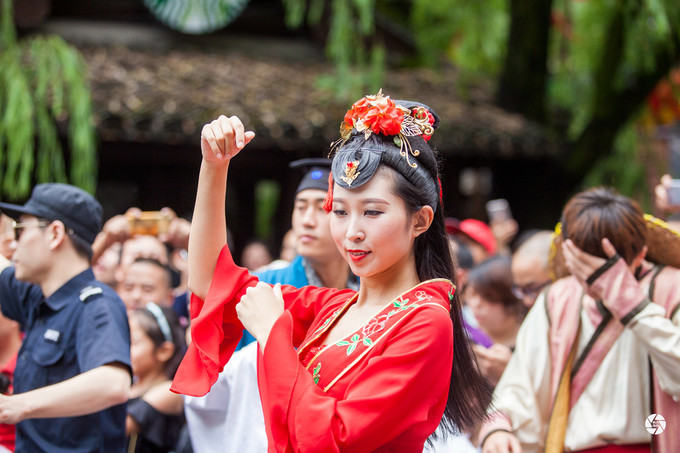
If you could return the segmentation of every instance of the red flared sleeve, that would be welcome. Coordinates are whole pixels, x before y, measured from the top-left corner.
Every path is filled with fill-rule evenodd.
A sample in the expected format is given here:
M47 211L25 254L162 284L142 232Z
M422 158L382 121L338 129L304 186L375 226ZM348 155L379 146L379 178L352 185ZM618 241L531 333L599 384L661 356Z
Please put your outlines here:
M229 249L225 246L220 253L208 293L205 301L194 295L191 296L191 342L174 378L170 391L192 396L203 396L209 391L236 348L242 336L243 326L237 316L235 307L248 288L257 284L258 278L250 274L247 269L237 266L234 262ZM286 309L293 313L295 320L293 331L297 345L301 342L308 327L328 298L339 291L312 287L298 289L288 285L283 285L282 292Z
M312 374L302 366L292 343L293 319L288 312L279 318L271 331L264 352L259 358L258 379L269 439L269 451L321 451L325 452L372 451L391 442L388 451L415 451L422 449L424 441L438 426L447 400L453 356L452 325L448 312L436 307L424 307L387 339L379 355L373 356L360 365L361 369L351 379L341 398L328 395L314 383Z
M192 396L202 396L206 394L217 379L219 373L234 351L242 335L243 327L236 314L235 306L247 288L257 283L257 278L249 274L245 268L236 267L228 248L224 247L220 253L205 302L195 295L191 295L191 342L174 378L170 391Z

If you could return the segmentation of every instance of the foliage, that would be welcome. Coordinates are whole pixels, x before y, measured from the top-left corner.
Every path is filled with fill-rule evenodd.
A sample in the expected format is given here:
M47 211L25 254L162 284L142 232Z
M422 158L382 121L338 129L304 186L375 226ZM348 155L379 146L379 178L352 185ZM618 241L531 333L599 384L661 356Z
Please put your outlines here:
M597 83L600 71L608 71L606 76L613 89L623 89L635 83L639 73L653 71L659 63L657 57L660 48L672 48L680 35L680 6L672 0L613 0L593 1L555 0L553 6L551 44L548 62L549 76L547 105L552 112L568 113L569 139L573 140L585 129L597 104L602 86ZM420 52L431 62L439 55L445 54L461 69L496 77L506 51L508 24L508 2L496 0L481 2L473 0L442 0L435 2L424 0L413 0L413 28L418 39ZM616 66L601 69L601 62L607 57L607 41L621 17L623 42L620 47L621 57Z
M328 13L330 18L326 49L329 58L335 65L336 75L320 80L321 85L332 89L340 99L351 99L361 96L367 89L377 91L381 83L385 59L385 48L373 35L375 28L375 0L332 0L328 2L321 0L283 0L286 11L286 22L289 27L298 28L306 21L311 25L319 25L324 17L324 13ZM331 4L327 12L326 4Z
M631 156L635 155L635 134L631 128L653 86L680 60L680 6L676 0L551 0L552 14L538 20L550 21L549 52L542 66L548 70L546 85L503 106L544 122L544 128L552 130L569 151L567 168L572 178L580 178L594 163L601 168L592 171L586 180L590 183L614 182L624 192L640 182L643 169ZM448 60L460 69L457 85L473 79L500 80L503 71L514 71L518 66L509 65L507 59L525 54L509 46L526 46L532 43L510 41L512 27L539 27L547 25L532 23L521 16L512 17L512 11L526 12L534 0L332 0L329 14L331 25L327 46L329 55L336 64L342 82L360 86L365 73L355 68L364 68L375 42L373 25L382 10L400 11L390 17L412 33L420 62L433 66ZM300 25L306 19L311 23L318 23L323 17L325 1L320 0L285 0L290 25ZM512 74L516 88L527 84L527 74ZM626 155L626 163L637 168L623 168L609 159ZM529 111L537 105L543 105L546 114L538 118ZM497 89L514 89L512 84Z
M594 187L602 185L616 187L621 194L640 200L647 213L651 210L652 206L646 180L647 175L645 171L647 160L646 155L640 152L639 133L632 124L624 128L615 141L613 153L594 163L584 178L583 183L584 187Z
M275 215L280 196L280 187L275 181L269 180L259 180L255 187L255 235L259 238L266 238L271 237L273 228L276 222Z
M508 28L507 1L501 0L472 1L468 0L414 0L410 20L419 50L424 62L431 65L439 63L443 54L464 71L494 75L499 72L506 48Z
M57 36L35 36L18 42L14 26L11 0L1 0L2 12L0 23L0 171L1 176L0 193L15 199L27 196L34 182L70 182L92 192L96 189L96 146L89 86L86 78L87 68L80 54ZM59 138L58 126L68 124L69 155L65 154ZM69 178L65 169L70 162Z
M674 46L680 31L680 9L675 2L664 0L619 0L579 2L570 0L558 0L555 12L563 19L564 27L554 29L550 66L552 77L549 89L550 100L554 108L571 111L569 137L574 139L583 131L591 118L598 99L598 90L602 88L597 82L599 64L605 57L607 37L612 33L614 21L621 16L623 41L620 61L617 66L601 69L608 72L606 76L613 89L621 90L634 83L640 73L653 70L658 63L655 58L659 48Z

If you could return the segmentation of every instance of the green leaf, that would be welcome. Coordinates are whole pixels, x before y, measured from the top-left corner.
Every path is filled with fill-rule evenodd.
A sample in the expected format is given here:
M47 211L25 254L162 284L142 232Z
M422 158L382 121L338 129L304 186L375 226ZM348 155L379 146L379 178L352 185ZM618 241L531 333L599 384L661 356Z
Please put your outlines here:
M297 28L301 26L304 20L305 0L282 0L286 11L285 16L286 23L289 27L293 28Z
M4 194L14 199L26 197L34 183L48 181L69 182L91 192L95 191L97 179L97 152L90 91L87 79L87 67L80 53L58 36L30 36L19 41L13 38L16 34L12 20L12 0L1 0L3 13L0 19L0 131L0 196ZM62 148L56 122L68 120L68 149L70 168L67 177L65 152Z
M310 24L315 25L320 23L321 21L324 9L324 4L325 4L324 0L311 0L309 8L308 16L308 20Z
M356 348L356 343L353 343L348 347L347 352L348 357Z
M13 20L14 16L13 11L13 0L2 0L0 18L0 51L3 51L8 48L12 48L16 43L16 31Z
M369 338L364 338L363 340L363 344L367 346L370 346L372 344L372 340Z
M355 334L351 337L350 341L355 342L359 341L360 337L360 335L359 334Z
M338 346L343 346L350 345L350 343L346 341L342 340L344 341L340 341L335 344Z

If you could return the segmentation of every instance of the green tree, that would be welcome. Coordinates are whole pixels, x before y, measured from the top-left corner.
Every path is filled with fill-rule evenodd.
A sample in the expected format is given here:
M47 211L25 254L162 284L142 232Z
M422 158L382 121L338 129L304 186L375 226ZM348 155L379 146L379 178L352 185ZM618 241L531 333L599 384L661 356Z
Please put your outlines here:
M543 126L563 145L568 190L573 190L583 181L613 184L624 189L636 187L644 178L642 165L635 166L635 136L629 129L653 88L680 60L680 4L675 0L436 0L332 0L328 14L333 24L342 4L344 19L328 40L329 55L340 65L347 65L348 56L341 60L331 49L361 49L352 63L359 64L376 40L372 40L375 17L386 17L404 27L412 34L420 61L430 65L450 61L463 71L459 83L483 77L494 82L496 103L506 110L520 113ZM306 5L310 19L322 17L318 11L312 15L312 8L323 8L321 0L284 0L289 15L301 23ZM623 158L630 168L624 172L610 161Z
M366 86L380 86L385 64L385 48L380 39L375 36L375 19L376 0L283 0L286 11L286 24L292 28L300 27L306 21L313 26L318 26L326 17L328 22L328 31L326 45L326 52L329 58L335 65L336 75L320 80L321 84L328 87L341 99L351 99L363 94Z
M13 0L0 0L0 194L15 199L26 197L34 182L70 182L91 192L95 191L97 176L96 143L89 86L87 79L87 66L78 51L56 36L35 36L18 41L13 19ZM59 136L59 128L63 128L68 138L68 153L63 150Z

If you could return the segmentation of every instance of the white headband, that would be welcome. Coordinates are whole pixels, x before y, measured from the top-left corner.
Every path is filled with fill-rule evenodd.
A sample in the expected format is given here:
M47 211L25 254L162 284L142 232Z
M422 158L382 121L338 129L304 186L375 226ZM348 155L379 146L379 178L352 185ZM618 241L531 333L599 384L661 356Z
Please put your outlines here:
M168 321L161 308L156 304L152 302L146 303L145 309L151 313L155 318L160 329L166 341L173 342L171 330Z

